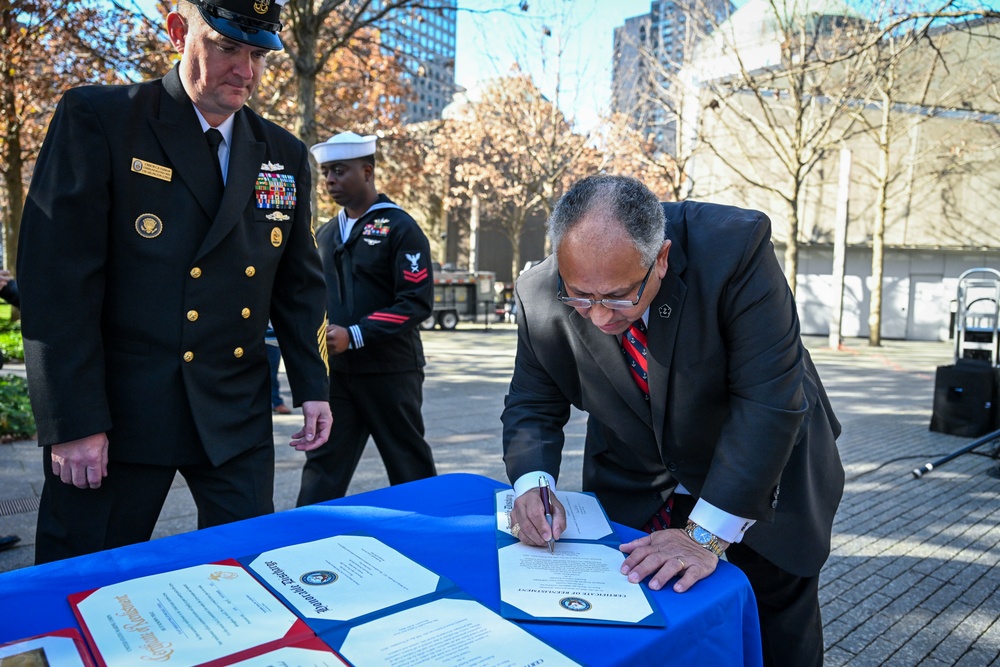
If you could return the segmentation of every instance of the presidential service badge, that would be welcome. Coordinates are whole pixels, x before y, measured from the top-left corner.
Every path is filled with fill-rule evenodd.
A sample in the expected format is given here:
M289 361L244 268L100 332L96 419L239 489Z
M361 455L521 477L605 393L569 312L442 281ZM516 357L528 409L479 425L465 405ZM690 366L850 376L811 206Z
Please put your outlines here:
M275 248L280 247L282 240L282 230L278 227L274 227L271 231L270 235L270 239L271 243Z
M136 231L144 238L151 239L157 237L163 231L163 224L159 217L151 213L146 213L139 215L135 222Z

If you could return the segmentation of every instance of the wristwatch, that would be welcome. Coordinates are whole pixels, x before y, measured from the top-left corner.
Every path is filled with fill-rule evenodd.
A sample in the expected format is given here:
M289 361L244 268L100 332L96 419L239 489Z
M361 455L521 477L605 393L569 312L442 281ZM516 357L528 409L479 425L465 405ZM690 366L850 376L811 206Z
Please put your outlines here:
M698 544L718 557L722 557L724 550L717 537L711 532L692 521L688 520L685 532Z

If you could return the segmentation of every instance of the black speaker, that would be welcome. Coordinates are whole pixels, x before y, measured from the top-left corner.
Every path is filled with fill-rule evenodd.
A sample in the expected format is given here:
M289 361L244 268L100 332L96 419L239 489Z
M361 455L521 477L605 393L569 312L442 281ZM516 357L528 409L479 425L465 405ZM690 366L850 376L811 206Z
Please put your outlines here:
M990 363L976 360L960 360L954 365L937 367L933 408L930 430L965 437L978 437L995 430L995 407L997 392L997 372Z

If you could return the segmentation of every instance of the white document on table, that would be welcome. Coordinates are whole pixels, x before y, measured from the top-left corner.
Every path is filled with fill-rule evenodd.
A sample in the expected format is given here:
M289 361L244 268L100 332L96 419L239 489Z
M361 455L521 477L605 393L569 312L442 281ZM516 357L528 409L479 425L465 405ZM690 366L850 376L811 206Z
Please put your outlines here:
M337 651L355 667L462 667L472 665L479 667L521 667L527 665L544 665L548 667L573 666L577 663L513 623L505 620L476 601L446 598L401 611L352 628Z
M624 556L616 547L600 543L560 542L552 555L547 549L515 543L501 547L498 551L502 610L505 617L529 620L557 620L588 623L622 623L663 626L662 618L649 599L642 585L630 583L620 571Z
M596 497L591 494L578 492L561 491L553 494L563 506L566 512L567 527L559 539L595 541L609 539L616 539L615 533L602 507ZM513 489L502 489L496 494L497 520L497 530L510 536L511 532L510 514L515 497Z
M71 596L70 600L92 646L108 667L164 663L176 667L192 666L270 644L269 648L313 635L311 630L248 573L234 561L201 565L125 581Z
M443 587L452 588L453 584L373 537L362 535L340 535L315 541L288 546L240 560L319 633L326 627L313 621L345 622L435 593Z

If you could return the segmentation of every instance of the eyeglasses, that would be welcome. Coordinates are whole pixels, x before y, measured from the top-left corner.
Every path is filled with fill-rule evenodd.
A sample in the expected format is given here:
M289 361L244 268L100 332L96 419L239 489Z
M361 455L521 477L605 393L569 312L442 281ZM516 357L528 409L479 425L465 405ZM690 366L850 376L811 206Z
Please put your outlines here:
M630 309L638 305L652 270L655 265L655 261L649 268L639 287L635 301L616 299L602 299L596 300L584 298L568 297L563 295L563 285L561 274L558 274L557 285L557 299L568 306L576 308L589 308L596 304L612 310L625 310Z

